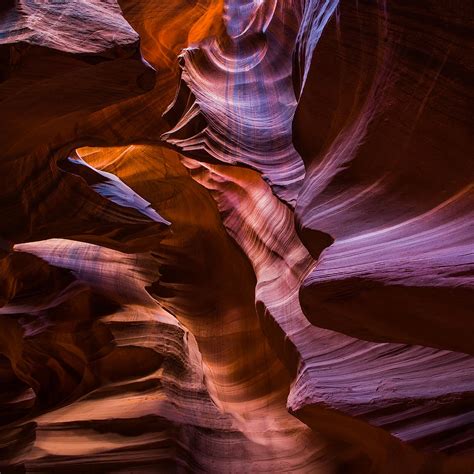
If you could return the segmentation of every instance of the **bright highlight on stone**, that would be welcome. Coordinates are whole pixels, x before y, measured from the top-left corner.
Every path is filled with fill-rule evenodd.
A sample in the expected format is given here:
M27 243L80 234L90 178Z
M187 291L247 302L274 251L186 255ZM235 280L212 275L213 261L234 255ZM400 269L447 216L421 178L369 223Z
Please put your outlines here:
M72 0L66 2L18 0L0 3L0 472L143 473L196 472L200 473L461 474L474 472L474 131L473 56L474 6L469 1L229 0Z

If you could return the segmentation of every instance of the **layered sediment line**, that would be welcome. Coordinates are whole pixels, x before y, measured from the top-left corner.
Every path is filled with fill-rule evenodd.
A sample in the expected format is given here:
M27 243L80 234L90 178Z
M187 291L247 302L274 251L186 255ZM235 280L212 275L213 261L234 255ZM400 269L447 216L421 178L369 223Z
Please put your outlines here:
M49 2L21 0L0 5L0 470L7 472L248 472L465 474L474 470L474 378L472 302L474 282L472 120L473 8L465 2L425 0L412 5L401 1L229 0L146 2L140 0Z

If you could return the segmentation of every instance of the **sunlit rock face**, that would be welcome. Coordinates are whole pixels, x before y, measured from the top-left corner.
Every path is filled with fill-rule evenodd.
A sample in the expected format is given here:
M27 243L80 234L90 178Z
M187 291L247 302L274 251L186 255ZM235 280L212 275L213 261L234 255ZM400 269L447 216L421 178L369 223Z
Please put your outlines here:
M84 0L42 2L19 0L0 4L0 472L208 472L212 473L283 472L334 474L357 473L470 473L474 471L474 257L473 58L474 7L467 1L204 0L190 1Z

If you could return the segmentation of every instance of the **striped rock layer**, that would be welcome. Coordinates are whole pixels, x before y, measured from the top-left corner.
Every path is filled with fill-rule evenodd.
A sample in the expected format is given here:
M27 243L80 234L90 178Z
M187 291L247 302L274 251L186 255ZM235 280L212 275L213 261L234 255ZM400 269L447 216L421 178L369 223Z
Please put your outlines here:
M240 473L244 472L464 474L474 471L474 177L473 138L474 8L468 1L302 0L175 0L81 0L45 2L18 0L0 4L0 472L146 473L167 472Z

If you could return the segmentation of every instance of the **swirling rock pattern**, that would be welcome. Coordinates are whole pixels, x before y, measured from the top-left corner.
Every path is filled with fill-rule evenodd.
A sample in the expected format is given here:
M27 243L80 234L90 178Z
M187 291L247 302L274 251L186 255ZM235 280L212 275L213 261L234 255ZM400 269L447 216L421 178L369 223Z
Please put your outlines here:
M466 473L474 471L474 326L473 129L474 9L468 2L454 1L218 0L151 2L140 0L77 0L69 2L17 1L0 4L0 468L1 472L136 472Z

